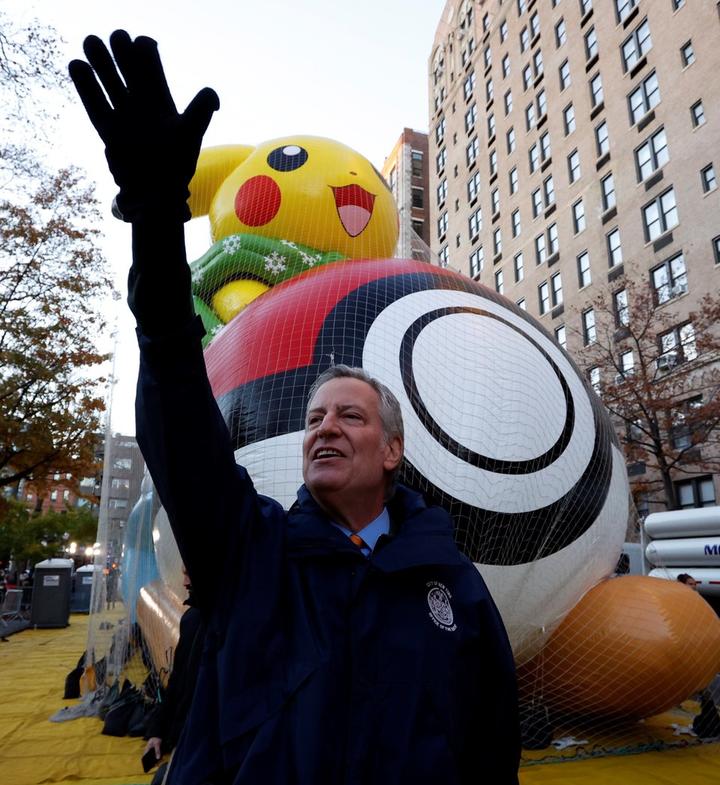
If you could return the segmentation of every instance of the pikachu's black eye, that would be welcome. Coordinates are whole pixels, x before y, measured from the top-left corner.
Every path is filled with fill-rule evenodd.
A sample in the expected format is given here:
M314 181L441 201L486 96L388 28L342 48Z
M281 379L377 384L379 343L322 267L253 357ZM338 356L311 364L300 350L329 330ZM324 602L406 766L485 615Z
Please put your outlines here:
M292 171L302 166L308 160L308 152L303 148L296 145L287 145L275 149L268 155L267 162L274 170L283 172Z

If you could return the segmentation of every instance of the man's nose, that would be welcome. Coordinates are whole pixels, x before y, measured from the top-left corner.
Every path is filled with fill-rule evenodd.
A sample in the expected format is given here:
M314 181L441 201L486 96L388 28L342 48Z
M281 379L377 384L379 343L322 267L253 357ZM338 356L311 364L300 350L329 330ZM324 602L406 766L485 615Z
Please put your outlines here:
M332 412L328 412L324 416L318 430L318 435L321 436L337 433L339 426L339 421L336 415Z

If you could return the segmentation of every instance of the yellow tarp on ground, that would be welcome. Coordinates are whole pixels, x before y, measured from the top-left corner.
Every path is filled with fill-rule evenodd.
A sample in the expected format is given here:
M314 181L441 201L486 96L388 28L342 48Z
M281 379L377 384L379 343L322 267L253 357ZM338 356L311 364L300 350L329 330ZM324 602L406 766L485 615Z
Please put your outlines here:
M76 785L123 785L149 783L152 776L143 774L140 759L145 743L142 739L101 736L102 722L96 717L84 718L58 723L49 723L49 717L64 706L78 704L78 700L63 700L65 674L73 669L86 646L89 617L82 615L72 615L70 627L62 629L26 630L0 642L0 692L2 709L0 719L0 780L8 785L39 785L43 783L64 783Z
M0 781L8 785L147 785L152 777L141 772L140 756L145 744L141 739L101 736L102 722L96 718L83 718L60 723L49 723L49 717L65 705L74 705L79 701L63 701L64 677L73 667L86 645L88 616L72 615L70 627L64 629L26 630L0 643L0 695L2 699L0 719ZM521 785L717 785L720 781L720 743L659 752L598 758L582 761L537 764L523 767L520 775ZM482 764L478 763L478 783L483 783Z

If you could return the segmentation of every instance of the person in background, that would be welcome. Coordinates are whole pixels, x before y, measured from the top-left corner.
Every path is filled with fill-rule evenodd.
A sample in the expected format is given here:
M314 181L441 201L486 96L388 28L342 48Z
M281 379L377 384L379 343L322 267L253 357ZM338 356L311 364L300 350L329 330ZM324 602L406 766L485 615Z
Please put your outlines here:
M683 573L678 575L676 580L686 585L694 591L698 591L698 586L699 582L690 575L686 573Z

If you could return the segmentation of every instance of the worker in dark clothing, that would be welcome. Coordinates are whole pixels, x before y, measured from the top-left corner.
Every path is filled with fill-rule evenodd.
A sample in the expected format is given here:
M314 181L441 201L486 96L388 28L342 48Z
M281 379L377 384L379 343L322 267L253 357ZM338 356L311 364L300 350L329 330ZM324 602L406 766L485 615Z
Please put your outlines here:
M189 712L198 675L204 640L205 627L201 611L197 608L189 576L183 565L183 583L189 595L184 603L187 607L180 620L179 635L173 658L172 670L162 700L154 710L147 723L147 732L148 742L144 751L154 750L157 761L176 747ZM162 773L160 769L153 780L162 781Z
M89 62L73 61L70 73L91 119L105 143L108 162L119 189L115 208L133 228L133 255L128 300L137 320L141 356L136 407L138 439L209 626L193 705L168 774L168 784L296 785L517 785L519 738L514 663L501 618L476 567L456 549L450 515L394 481L405 446L400 406L391 391L361 370L335 366L320 377L309 393L303 449L303 484L290 511L256 492L246 471L235 463L232 443L208 382L201 345L203 326L192 310L182 223L190 217L186 201L201 140L219 100L207 87L179 115L170 96L154 41L117 31L110 40L115 63L99 38L87 38L84 49ZM206 556L206 542L223 542L221 557L211 565Z

